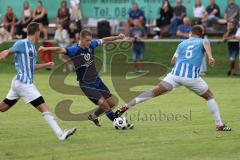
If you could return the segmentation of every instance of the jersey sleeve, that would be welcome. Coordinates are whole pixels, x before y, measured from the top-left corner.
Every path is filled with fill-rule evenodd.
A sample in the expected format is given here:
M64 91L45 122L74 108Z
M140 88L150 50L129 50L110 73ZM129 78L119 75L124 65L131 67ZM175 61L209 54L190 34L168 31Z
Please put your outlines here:
M93 49L97 47L102 44L102 40L100 39L95 39L93 40L92 40L90 44L93 48Z
M18 54L20 53L20 54L24 52L25 46L24 42L22 41L19 41L15 42L15 43L10 49L11 52Z
M76 55L78 50L78 47L76 45L72 45L74 46L64 48L66 49L66 55L69 55L67 56L72 57Z

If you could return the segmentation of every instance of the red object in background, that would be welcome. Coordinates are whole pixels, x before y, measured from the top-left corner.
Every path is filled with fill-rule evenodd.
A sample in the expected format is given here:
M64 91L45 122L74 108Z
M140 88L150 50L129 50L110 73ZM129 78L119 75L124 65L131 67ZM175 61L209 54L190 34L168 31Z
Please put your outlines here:
M52 62L52 52L50 51L41 51L43 52L39 52L41 53L39 54L42 61L46 63L51 62ZM42 45L44 47L53 47L53 44L49 42L43 42Z

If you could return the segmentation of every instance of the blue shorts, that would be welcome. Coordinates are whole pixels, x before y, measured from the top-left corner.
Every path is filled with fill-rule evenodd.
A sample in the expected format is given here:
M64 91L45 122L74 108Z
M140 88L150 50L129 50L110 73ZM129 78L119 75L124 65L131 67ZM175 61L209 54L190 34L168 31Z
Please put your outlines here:
M133 62L134 61L143 60L144 58L144 48L140 48L138 49L134 49L132 55Z
M237 59L239 52L238 50L230 50L229 53L229 60L231 61L235 61Z
M98 77L95 83L87 83L81 82L79 83L80 87L85 95L87 96L89 100L90 100L95 104L97 105L100 98L104 97L106 99L110 98L112 95L109 89L108 88L99 77Z

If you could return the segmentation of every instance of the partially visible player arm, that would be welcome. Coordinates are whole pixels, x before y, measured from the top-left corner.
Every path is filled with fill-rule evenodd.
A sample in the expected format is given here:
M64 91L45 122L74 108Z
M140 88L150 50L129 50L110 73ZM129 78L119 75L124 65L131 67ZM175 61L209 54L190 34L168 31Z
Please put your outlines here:
M113 36L102 38L102 42L103 44L117 40L119 40L125 38L125 35L121 33L117 36Z
M3 59L7 58L8 57L14 53L9 49L5 50L0 53L0 60Z
M171 60L171 64L174 65L176 64L176 60L178 56L178 49L177 49Z
M54 66L54 62L47 62L49 63L35 64L35 68L36 70L48 68L52 68Z
M212 55L211 47L209 42L205 41L204 40L203 45L204 47L207 55L208 57L208 61L210 66L213 67L215 64L215 60Z
M40 46L38 50L39 52L46 51L51 51L58 54L66 54L66 52L67 52L65 48L59 47L46 47Z
M178 57L173 56L171 60L171 64L174 65L176 64L176 58Z

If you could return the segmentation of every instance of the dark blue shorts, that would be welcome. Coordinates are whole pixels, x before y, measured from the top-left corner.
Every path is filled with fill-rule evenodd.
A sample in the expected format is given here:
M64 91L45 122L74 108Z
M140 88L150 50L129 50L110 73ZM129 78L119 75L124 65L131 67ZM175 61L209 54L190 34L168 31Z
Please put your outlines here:
M239 50L229 50L229 60L231 61L235 61L237 59L239 52Z
M143 60L144 58L144 48L140 48L136 49L133 49L132 53L132 57L133 61Z
M85 95L87 96L89 100L90 100L95 104L97 105L100 98L102 98L102 97L106 99L110 98L112 95L109 89L108 88L103 82L100 78L97 78L96 82L94 83L88 83L80 82L80 87Z

